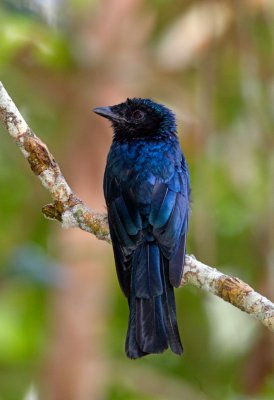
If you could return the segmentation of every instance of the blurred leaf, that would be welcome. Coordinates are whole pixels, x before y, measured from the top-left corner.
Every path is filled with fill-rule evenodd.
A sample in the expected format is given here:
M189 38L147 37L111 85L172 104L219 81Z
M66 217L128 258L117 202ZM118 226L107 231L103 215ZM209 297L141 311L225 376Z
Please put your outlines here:
M2 279L21 278L24 282L28 282L34 284L38 284L47 287L64 287L66 280L65 270L63 269L48 258L40 247L32 245L23 246L14 250L11 255L7 263L8 267L2 275Z
M0 64L7 64L10 60L14 58L17 53L21 52L26 52L30 63L37 63L49 68L58 69L69 69L73 64L73 60L69 45L60 32L56 31L50 31L35 21L27 18L20 14L18 15L8 15L4 15L0 16L0 32L1 36L0 51L1 53ZM35 30L35 36L32 34Z

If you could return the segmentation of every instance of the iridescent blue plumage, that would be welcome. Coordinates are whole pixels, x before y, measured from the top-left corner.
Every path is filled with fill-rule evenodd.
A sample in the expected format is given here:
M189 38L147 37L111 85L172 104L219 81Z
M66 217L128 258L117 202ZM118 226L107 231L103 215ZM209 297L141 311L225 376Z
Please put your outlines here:
M108 216L118 278L122 289L128 299L130 311L129 323L126 344L126 352L129 358L138 358L151 353L162 353L168 346L179 355L183 351L178 331L173 287L178 287L182 277L185 253L186 237L188 226L189 200L190 189L188 168L177 139L175 116L169 109L148 99L129 99L124 103L110 107L96 108L95 112L111 120L114 131L113 142L108 157L104 180L104 191L108 212Z

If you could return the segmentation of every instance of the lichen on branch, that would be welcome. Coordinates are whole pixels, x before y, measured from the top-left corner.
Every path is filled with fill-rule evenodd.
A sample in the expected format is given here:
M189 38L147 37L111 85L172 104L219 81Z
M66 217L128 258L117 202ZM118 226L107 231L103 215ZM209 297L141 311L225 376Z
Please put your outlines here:
M76 227L93 234L99 239L110 242L110 238L107 220L107 216L90 210L74 193L63 176L59 166L45 144L37 137L29 127L0 81L0 120L6 129L15 141L35 174L40 180L45 188L50 192L53 202L43 207L42 211L45 217L60 221L65 228ZM237 278L226 275L215 269L200 262L193 256L186 256L182 285L188 283L218 296L258 320L274 333L274 303L252 289L249 285Z
M238 278L224 274L217 270L196 260L194 256L186 256L184 276L181 284L189 283L208 292L210 292L228 302L239 309L249 314L258 320L273 332L274 332L274 304L269 300L267 298L256 292L247 284Z
M106 216L95 212L87 208L79 198L75 195L62 174L59 166L45 144L39 139L29 127L6 91L0 81L0 119L6 129L13 138L28 162L32 171L37 175L45 188L50 192L53 202L43 207L42 211L45 217L58 220L62 223L64 227L78 227L97 236L100 239L110 242L107 220Z

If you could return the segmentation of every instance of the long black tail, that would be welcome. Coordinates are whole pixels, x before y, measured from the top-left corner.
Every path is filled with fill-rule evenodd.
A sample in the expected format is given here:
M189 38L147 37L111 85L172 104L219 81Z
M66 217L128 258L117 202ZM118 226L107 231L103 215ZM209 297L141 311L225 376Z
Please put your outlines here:
M169 347L176 354L181 355L183 350L179 334L176 316L176 308L173 288L169 282L168 271L168 260L164 258L160 251L156 243L142 243L136 250L132 262L131 288L129 302L129 307L130 311L128 329L126 341L126 352L128 357L134 359L153 353L161 353Z

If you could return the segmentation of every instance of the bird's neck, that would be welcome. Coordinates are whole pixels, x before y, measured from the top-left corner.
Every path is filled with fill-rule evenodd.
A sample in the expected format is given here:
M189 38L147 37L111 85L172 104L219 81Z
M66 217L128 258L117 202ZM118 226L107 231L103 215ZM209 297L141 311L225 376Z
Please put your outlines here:
M168 130L160 129L156 132L153 132L150 134L141 135L140 133L136 134L133 132L128 132L117 130L115 128L113 138L113 142L122 143L126 143L147 142L157 142L162 141L169 142L178 142L178 138L177 134L176 129L172 130Z

